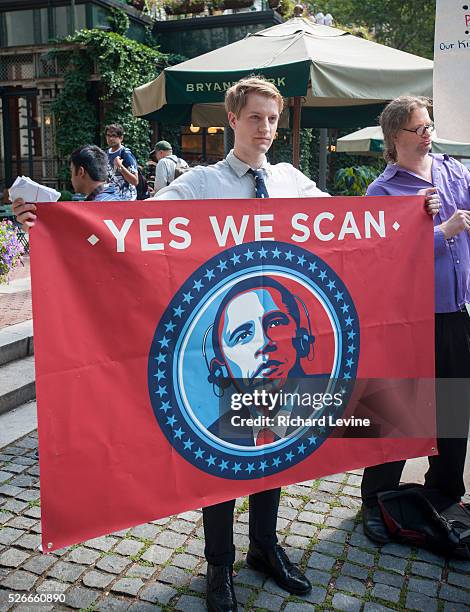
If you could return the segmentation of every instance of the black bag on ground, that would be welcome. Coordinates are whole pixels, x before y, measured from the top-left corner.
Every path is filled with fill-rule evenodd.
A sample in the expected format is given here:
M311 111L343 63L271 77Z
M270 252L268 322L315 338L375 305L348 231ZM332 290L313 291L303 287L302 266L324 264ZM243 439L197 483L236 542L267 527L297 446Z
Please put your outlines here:
M402 486L397 490L384 492L378 494L379 504L385 524L393 539L404 544L426 548L446 556L453 556L470 560L470 509L462 503L458 503L442 495L438 490L426 489L421 485L412 484Z

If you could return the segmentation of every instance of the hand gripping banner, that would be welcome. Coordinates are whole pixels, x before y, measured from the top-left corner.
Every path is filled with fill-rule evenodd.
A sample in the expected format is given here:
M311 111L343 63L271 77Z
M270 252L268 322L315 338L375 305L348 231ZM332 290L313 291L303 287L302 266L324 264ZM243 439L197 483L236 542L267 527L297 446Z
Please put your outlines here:
M37 226L30 232L39 429L43 547L47 551L152 520L263 490L388 461L434 453L434 345L433 228L420 197L384 197L111 203L84 202L40 205Z

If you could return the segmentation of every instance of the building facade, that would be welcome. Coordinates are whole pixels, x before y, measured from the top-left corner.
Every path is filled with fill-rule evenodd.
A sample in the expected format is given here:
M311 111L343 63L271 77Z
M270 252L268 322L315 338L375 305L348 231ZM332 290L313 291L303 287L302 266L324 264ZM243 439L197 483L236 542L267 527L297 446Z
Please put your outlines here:
M270 8L268 0L241 1L244 7L212 12L213 2L202 0L203 12L198 15L163 15L162 19L154 21L143 11L145 4L143 0L0 0L0 189L5 200L7 196L5 191L19 175L26 175L43 184L57 187L59 166L55 146L54 116L52 106L63 85L63 75L59 64L49 51L68 45L57 41L80 29L110 29L109 20L114 9L121 9L128 15L130 26L125 36L143 43L150 32L161 51L193 57L242 38L248 33L279 23L282 18ZM224 148L223 129L182 126L177 136L180 153L192 162L210 162L221 157ZM157 134L165 132L165 126L153 126ZM96 93L96 104L100 104Z

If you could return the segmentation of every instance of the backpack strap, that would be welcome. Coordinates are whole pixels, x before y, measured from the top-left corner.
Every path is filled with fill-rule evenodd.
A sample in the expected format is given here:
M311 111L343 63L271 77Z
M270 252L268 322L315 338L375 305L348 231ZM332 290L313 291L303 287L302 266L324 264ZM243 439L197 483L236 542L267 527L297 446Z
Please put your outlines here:
M171 157L172 156L168 156L163 159L167 159L173 161L175 164L175 172L179 161L179 159L176 155L176 160ZM169 181L167 181L167 186L174 180L174 176L173 179Z

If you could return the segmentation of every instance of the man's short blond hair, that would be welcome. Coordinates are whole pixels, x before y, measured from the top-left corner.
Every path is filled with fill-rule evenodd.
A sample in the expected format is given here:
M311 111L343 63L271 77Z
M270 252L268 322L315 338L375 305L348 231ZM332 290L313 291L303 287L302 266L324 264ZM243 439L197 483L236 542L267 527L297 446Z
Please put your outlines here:
M379 119L384 138L384 151L383 156L387 162L395 163L397 160L397 153L394 140L398 133L407 123L413 111L419 108L424 108L429 109L433 106L428 98L419 96L400 96L387 105L381 114Z
M279 115L282 111L284 106L284 101L282 95L274 84L262 77L258 76L250 76L239 81L229 88L226 93L225 100L225 106L226 112L233 112L238 118L241 111L247 103L247 96L251 93L259 94L276 100L279 107Z

